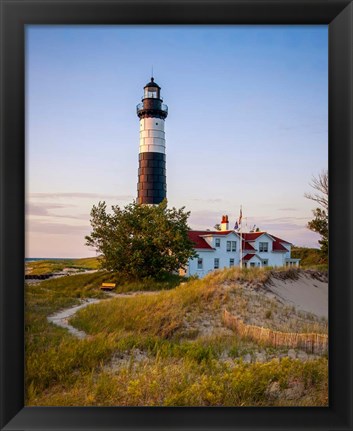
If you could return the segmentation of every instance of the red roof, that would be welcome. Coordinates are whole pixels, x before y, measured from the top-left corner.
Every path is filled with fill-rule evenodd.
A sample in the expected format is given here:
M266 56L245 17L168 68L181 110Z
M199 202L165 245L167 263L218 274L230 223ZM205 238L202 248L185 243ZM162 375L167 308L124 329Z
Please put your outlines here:
M275 239L277 241L288 244L293 244L280 238L273 235L270 236Z
M208 230L204 231L200 231L190 230L188 233L189 239L194 243L194 247L199 249L203 249L214 250L203 237L208 235L213 236L224 236L234 232L233 230L221 231L212 231ZM255 241L259 237L268 232L251 232L249 233L242 233L243 242L242 243L242 249L245 251L257 251L248 241ZM280 243L292 244L272 235L267 234L274 239L273 244L273 251L289 251ZM242 259L249 260L255 254L248 254ZM247 255L249 257L246 259Z
M243 250L247 250L256 251L256 249L249 243L245 241L243 241L242 244L242 248Z
M203 235L205 231L188 231L188 236L190 240L194 243L194 247L200 249L208 249L213 250L213 248L208 244L206 240L201 237L200 235Z
M253 241L257 239L260 236L266 233L267 232L251 232L249 233L242 233L242 237L247 241Z
M256 255L254 254L246 254L242 259L243 261L247 261L252 260L250 259Z
M285 252L289 251L278 241L274 241L273 244L273 251L287 251Z

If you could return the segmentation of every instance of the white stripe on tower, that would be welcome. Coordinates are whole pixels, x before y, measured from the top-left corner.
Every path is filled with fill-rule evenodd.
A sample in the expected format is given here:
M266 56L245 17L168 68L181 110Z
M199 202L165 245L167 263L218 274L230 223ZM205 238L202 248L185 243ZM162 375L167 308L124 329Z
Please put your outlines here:
M165 154L166 145L164 128L165 120L157 117L150 117L146 118L140 118L140 144L139 151L140 153L147 152L157 152Z

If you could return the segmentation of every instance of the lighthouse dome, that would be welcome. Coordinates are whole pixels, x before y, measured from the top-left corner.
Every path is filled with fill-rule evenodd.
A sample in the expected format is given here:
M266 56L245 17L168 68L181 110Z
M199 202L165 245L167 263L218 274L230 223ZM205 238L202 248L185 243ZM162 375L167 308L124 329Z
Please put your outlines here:
M160 88L158 84L154 82L154 78L152 77L151 76L151 81L147 84L146 85L144 88L150 87L154 87L160 89L161 87Z

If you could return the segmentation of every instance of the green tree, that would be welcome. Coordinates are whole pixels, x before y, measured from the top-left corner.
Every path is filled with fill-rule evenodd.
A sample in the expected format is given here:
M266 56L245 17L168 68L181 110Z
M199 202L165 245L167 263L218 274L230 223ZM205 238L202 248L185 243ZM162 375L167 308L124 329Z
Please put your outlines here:
M309 193L305 193L305 198L312 200L321 206L313 210L314 219L308 222L308 228L313 231L321 235L321 239L318 241L320 245L320 249L324 257L327 258L328 252L328 193L329 189L328 172L327 170L323 170L317 177L313 177L310 185L315 191L313 194Z
M320 208L316 208L313 212L314 216L314 219L308 222L308 228L313 231L321 235L321 239L318 241L320 245L320 249L323 255L327 258L328 252L328 215L326 211Z
M93 207L91 211L91 221L92 231L90 235L85 237L87 245L95 248L97 252L102 254L101 266L108 270L117 271L132 278L157 277L166 272L173 272L186 265L189 258L197 256L192 243L189 239L187 233L189 228L186 222L191 212L186 212L183 207L179 209L173 208L168 210L166 199L158 205L138 205L135 201L121 209L118 205L112 207L112 213L107 213L106 203L104 201Z

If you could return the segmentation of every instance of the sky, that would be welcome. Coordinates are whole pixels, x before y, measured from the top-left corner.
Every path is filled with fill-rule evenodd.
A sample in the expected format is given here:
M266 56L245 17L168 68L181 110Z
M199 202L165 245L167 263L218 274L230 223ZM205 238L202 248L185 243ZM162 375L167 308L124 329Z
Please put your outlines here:
M26 257L83 257L96 255L95 250L86 247L84 236L90 233L90 213L92 206L103 200L108 204L123 206L136 199L139 139L139 120L136 114L136 106L141 100L143 89L153 73L169 112L166 122L167 186L168 205L191 211L189 226L194 229L211 229L227 213L232 228L242 205L244 230L254 225L299 246L318 247L319 236L307 229L306 224L311 218L315 203L305 198L303 193L312 191L309 184L312 178L328 167L328 26L59 26L27 25L26 33Z

